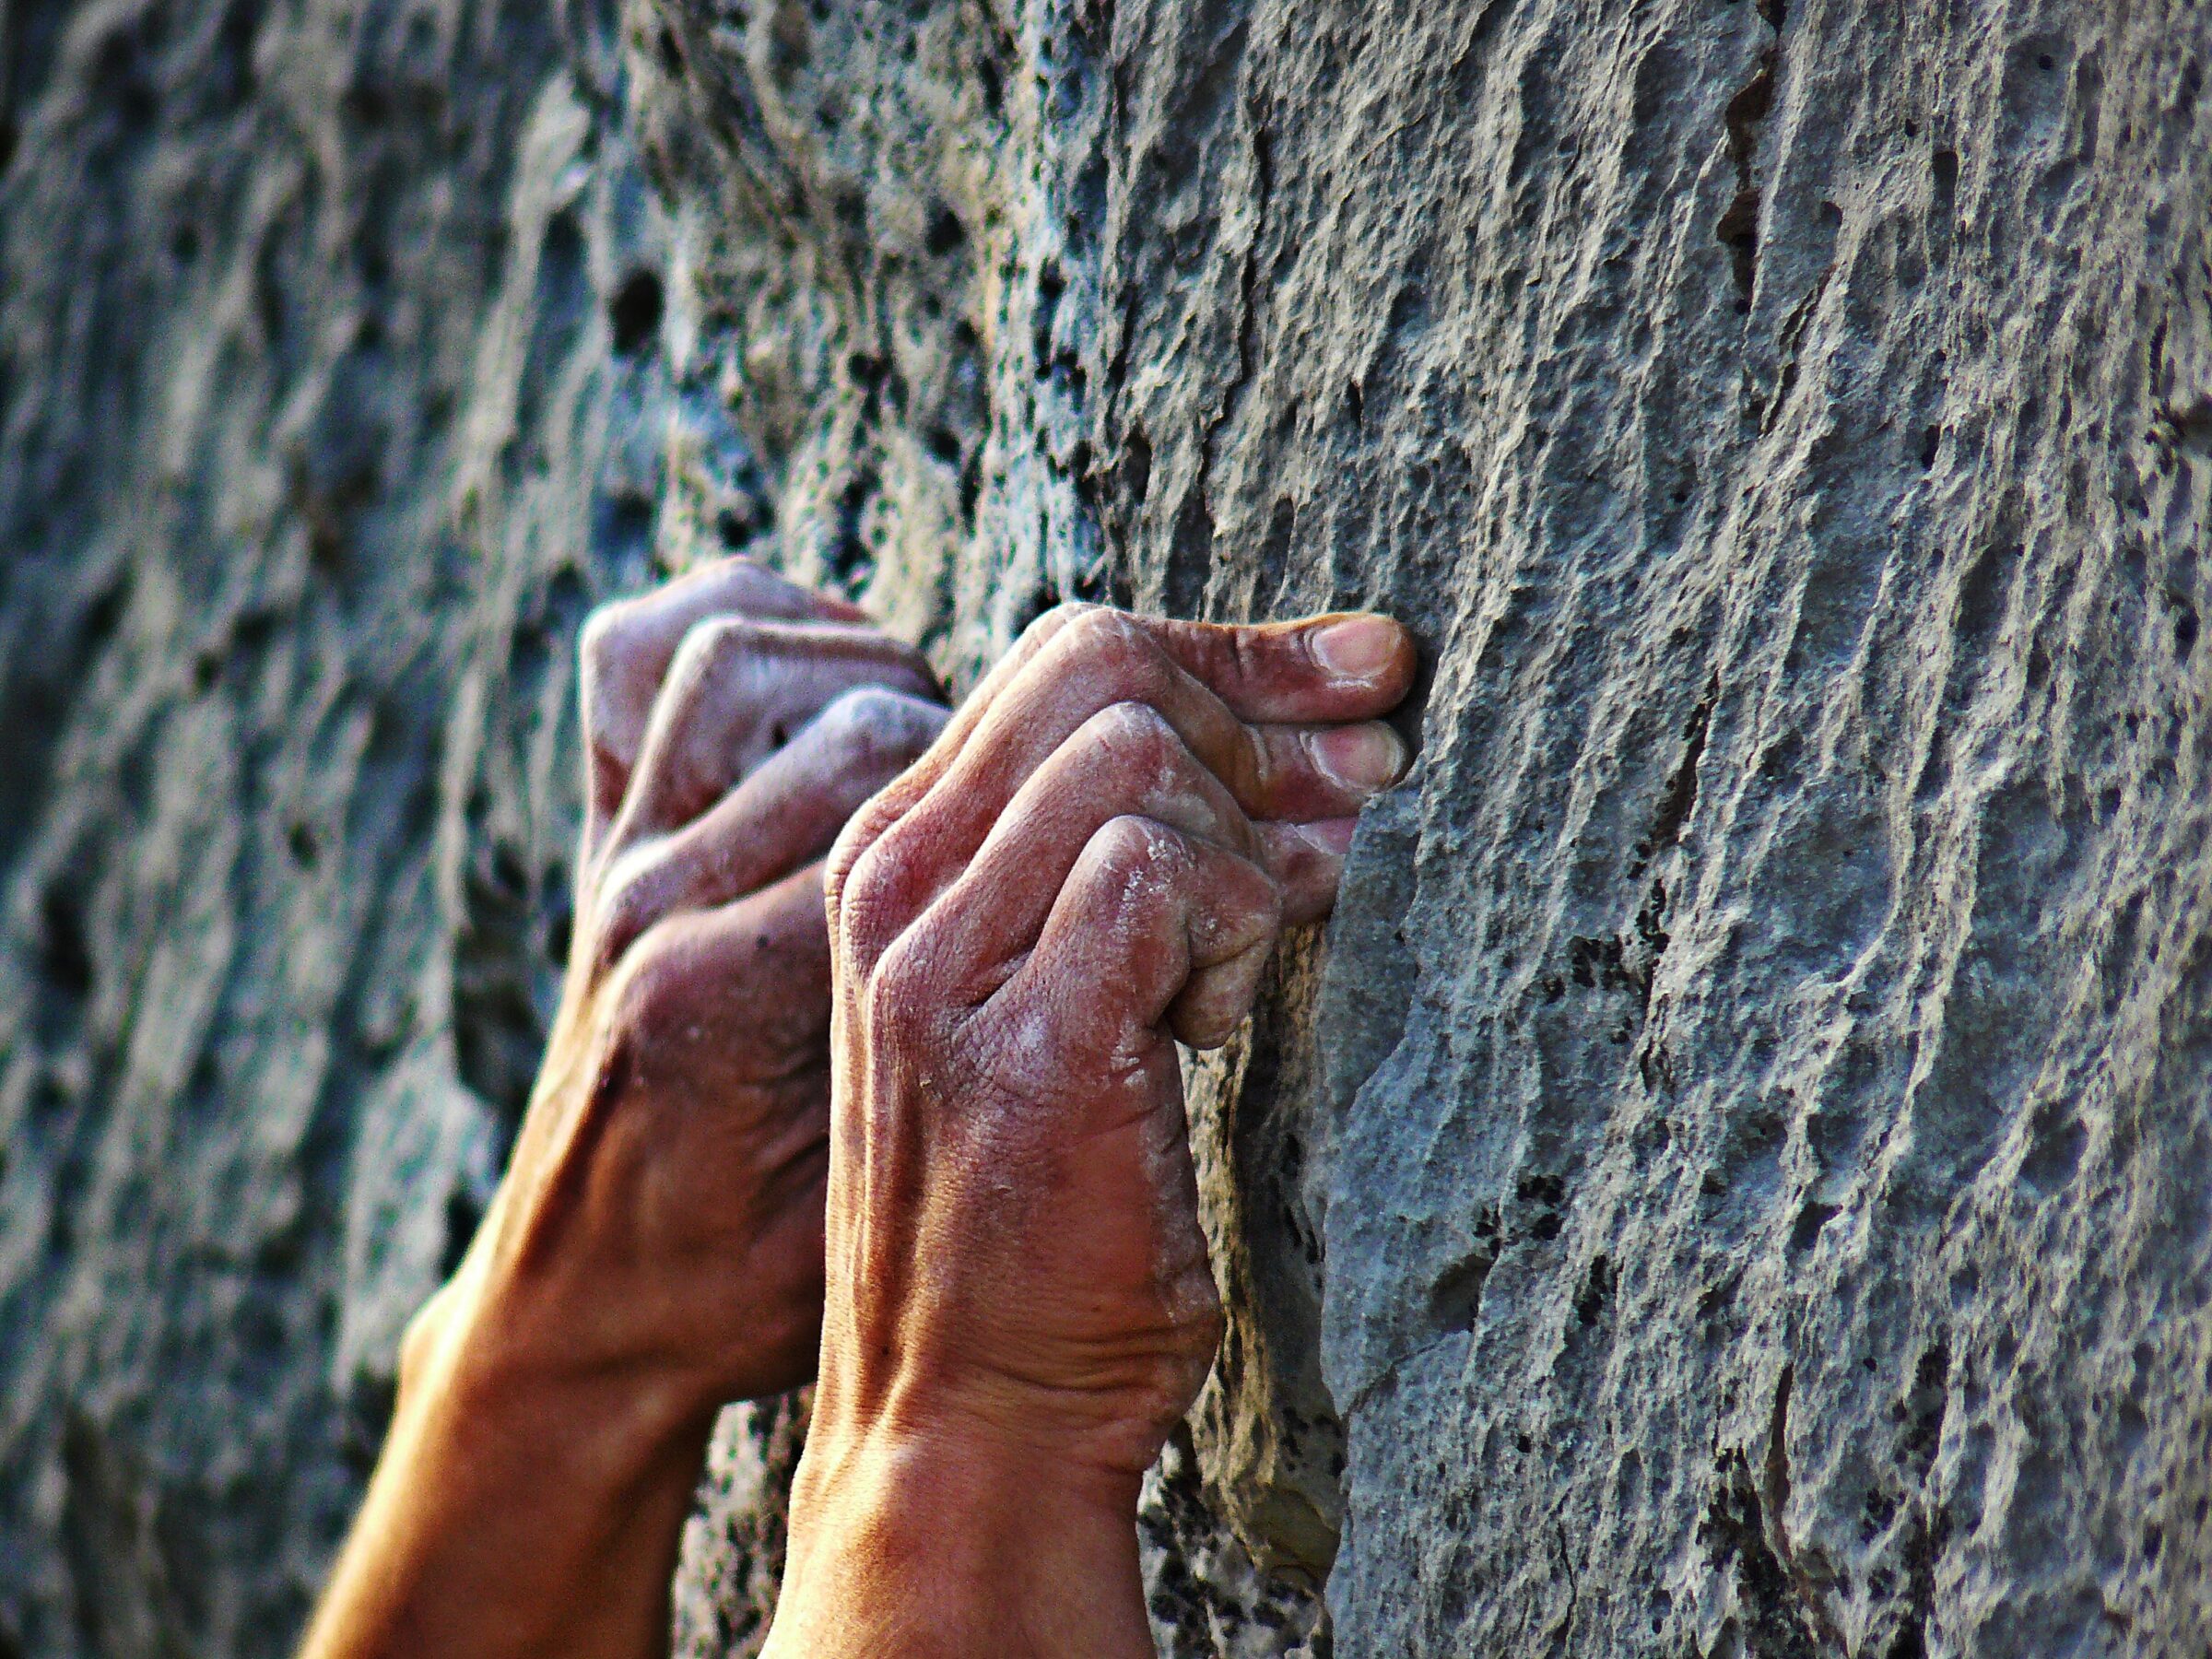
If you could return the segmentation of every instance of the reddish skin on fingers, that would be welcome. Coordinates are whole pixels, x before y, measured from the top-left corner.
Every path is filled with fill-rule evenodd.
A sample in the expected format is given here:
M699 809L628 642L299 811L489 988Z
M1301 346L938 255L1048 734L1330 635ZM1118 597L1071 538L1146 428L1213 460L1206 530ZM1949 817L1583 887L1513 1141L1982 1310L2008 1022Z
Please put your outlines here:
M641 1658L667 1652L667 1586L711 1423L721 1404L786 1389L810 1377L818 1351L828 1117L829 955L820 862L850 814L926 747L947 718L913 651L858 625L853 608L731 560L594 616L582 645L590 820L580 871L575 939L557 1028L505 1181L460 1270L409 1329L394 1424L369 1497L306 1642L306 1659Z
M1133 1522L1137 1484L1211 1364L1220 1317L1197 1215L1174 1039L1218 1044L1247 1014L1265 956L1286 916L1317 916L1332 900L1352 812L1402 769L1402 752L1366 727L1401 700L1413 677L1412 643L1394 623L1366 618L1315 648L1331 618L1249 629L1159 623L1078 606L1042 618L910 771L855 817L830 860L834 1028L826 1309L815 1418L794 1492L789 1567L768 1652L777 1659L889 1653L1149 1653Z
M849 602L806 590L745 559L728 559L700 568L641 597L607 605L586 620L581 646L581 700L585 731L586 794L585 853L594 852L626 793L660 691L675 656L694 627L719 618L865 623L865 615Z
M1371 712L1387 712L1403 695L1414 667L1410 643L1383 665L1376 680L1347 681L1321 670L1305 641L1342 618L1230 630L1184 623L1154 624L1097 606L1066 606L1039 620L999 669L955 716L943 739L872 806L847 846L853 859L885 861L890 848L927 844L931 857L901 861L916 881L869 891L849 919L857 947L873 954L887 945L969 861L1021 783L1088 721L1114 703L1134 702L1148 707L1251 818L1301 823L1347 816L1404 770L1404 747ZM1355 787L1323 770L1318 723L1360 731L1382 763ZM1217 632L1250 635L1242 644L1201 643ZM1279 724L1245 718L1239 709L1279 713ZM1217 684L1195 678L1186 660L1221 677ZM1383 618L1371 618L1399 640L1404 631Z
M722 797L731 786L786 744L831 700L857 686L877 686L924 700L937 698L936 682L916 649L865 627L846 623L761 621L747 618L715 618L695 625L672 662L641 745L638 771L618 819L617 838L631 842L688 823Z

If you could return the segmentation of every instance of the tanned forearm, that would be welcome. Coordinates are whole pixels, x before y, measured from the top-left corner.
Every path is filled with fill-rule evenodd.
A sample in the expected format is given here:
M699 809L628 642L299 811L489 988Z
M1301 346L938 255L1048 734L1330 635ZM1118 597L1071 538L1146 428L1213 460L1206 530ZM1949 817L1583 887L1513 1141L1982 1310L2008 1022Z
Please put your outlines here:
M724 560L593 615L579 648L586 800L569 972L543 1067L500 1191L459 1272L409 1333L394 1423L365 1504L306 1641L305 1659L660 1659L668 1650L669 1582L711 1424L722 1403L783 1393L814 1376L821 1311L829 970L820 860L853 809L890 781L945 724L926 662L844 602L811 594L742 560Z
M502 1373L485 1333L444 1330L411 1354L387 1443L364 1506L303 1647L303 1659L665 1659L669 1638L669 1585L712 1418L709 1412L585 1378Z

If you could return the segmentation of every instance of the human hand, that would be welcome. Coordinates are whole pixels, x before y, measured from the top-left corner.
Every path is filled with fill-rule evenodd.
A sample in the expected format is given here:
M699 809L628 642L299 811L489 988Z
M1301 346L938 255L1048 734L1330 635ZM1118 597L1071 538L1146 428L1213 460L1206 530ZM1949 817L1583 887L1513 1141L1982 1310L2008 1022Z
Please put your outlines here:
M1387 619L1335 618L1253 629L1147 621L1074 606L1037 623L916 766L853 820L830 862L836 1081L828 1219L828 1305L815 1418L794 1497L790 1564L770 1653L1149 1651L1135 1561L1136 1484L1203 1382L1221 1328L1190 1163L1175 1040L1217 1045L1243 1019L1278 927L1326 912L1359 805L1402 773L1404 748L1377 717L1404 697L1415 663L1410 638Z
M665 1650L667 1580L707 1433L721 1404L791 1387L811 1375L818 1346L828 1095L829 961L820 860L850 813L918 754L945 723L932 676L915 651L867 627L857 610L731 559L594 615L581 648L588 797L571 961L548 1053L501 1186L459 1271L409 1330L394 1424L367 1504L308 1643L314 1659L386 1654L639 1654Z
M828 1098L829 964L820 860L851 813L923 750L946 721L930 670L915 650L867 626L855 609L734 559L595 614L582 646L587 807L570 967L547 1054L500 1194L449 1295L492 1330L504 1367L624 1374L672 1390L696 1411L792 1387L811 1376L818 1344Z

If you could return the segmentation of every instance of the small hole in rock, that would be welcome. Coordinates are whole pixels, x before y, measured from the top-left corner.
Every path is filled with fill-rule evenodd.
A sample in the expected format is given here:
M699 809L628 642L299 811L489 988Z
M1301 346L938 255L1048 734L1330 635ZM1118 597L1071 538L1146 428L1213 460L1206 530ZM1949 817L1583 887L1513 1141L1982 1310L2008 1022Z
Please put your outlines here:
M940 206L933 215L927 230L925 246L932 256L942 256L956 251L966 241L966 234L959 218L947 207Z
M608 305L616 351L624 356L636 355L659 333L665 305L663 286L656 273L641 270L627 277Z

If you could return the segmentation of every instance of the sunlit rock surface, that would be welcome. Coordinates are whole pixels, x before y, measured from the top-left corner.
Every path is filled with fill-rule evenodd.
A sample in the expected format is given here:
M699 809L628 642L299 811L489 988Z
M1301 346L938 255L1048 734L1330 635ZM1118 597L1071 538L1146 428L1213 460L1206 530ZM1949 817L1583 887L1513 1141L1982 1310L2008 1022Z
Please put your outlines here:
M1195 1140L1232 1327L1213 1382L1150 1486L1142 1527L1162 1650L1175 1654L2190 1655L2211 1646L2212 911L2205 559L2212 526L2212 13L2172 0L1869 8L1795 0L954 3L16 0L0 16L0 1657L284 1653L374 1454L400 1326L473 1228L524 1095L558 969L574 817L573 631L592 603L731 548L861 594L964 684L1038 609L1070 595L1219 618L1375 603L1423 632L1418 773L1364 825L1331 933L1291 940L1251 1031L1191 1071ZM801 1401L732 1413L709 1469L677 1597L681 1653L749 1653L770 1612Z

